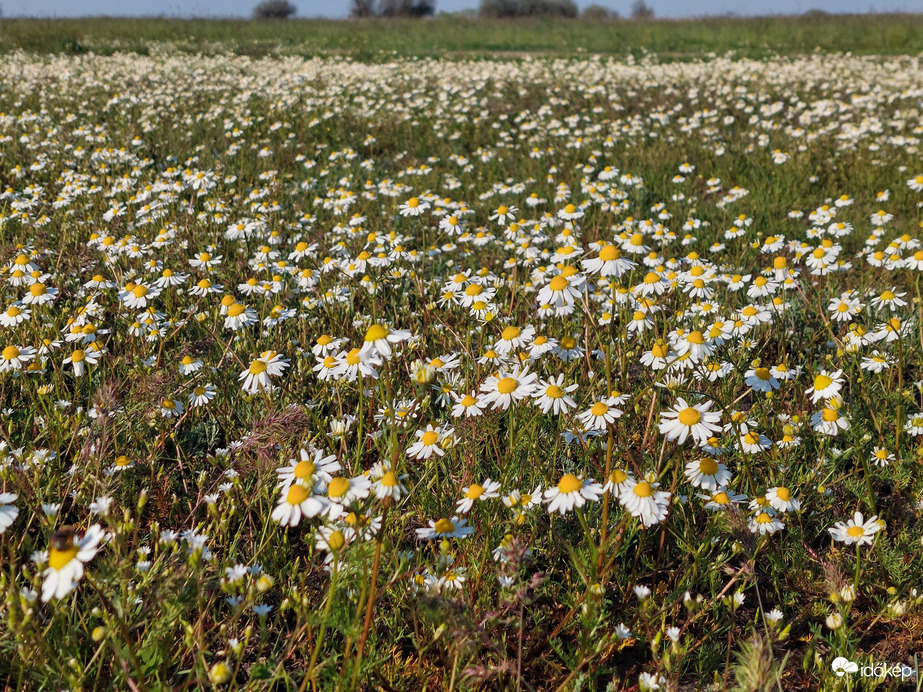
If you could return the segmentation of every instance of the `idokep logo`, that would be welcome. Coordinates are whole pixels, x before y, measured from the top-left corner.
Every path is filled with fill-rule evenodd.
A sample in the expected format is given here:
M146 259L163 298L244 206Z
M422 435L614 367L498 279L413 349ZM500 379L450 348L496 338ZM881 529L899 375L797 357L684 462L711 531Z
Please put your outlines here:
M854 673L858 671L859 667L857 663L850 661L844 657L838 657L833 660L831 666L832 670L838 677L842 677L848 673Z
M905 664L890 665L885 663L861 666L857 663L849 660L844 657L836 657L831 664L831 670L839 677L856 673L863 677L873 677L877 678L890 677L900 677L902 681L914 677L915 673L914 669Z

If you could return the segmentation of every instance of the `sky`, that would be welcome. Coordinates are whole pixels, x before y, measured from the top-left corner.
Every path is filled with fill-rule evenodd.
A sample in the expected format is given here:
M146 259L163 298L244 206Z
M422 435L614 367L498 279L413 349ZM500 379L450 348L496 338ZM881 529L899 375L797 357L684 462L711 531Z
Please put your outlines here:
M187 18L192 17L248 17L257 0L0 0L0 6L5 17L22 16L50 18L77 17L98 15L129 16L163 15ZM862 13L873 11L894 11L917 12L923 11L923 0L699 0L693 3L686 0L647 0L649 4L660 17L684 17L733 13L741 15L799 14L812 8L835 12ZM341 18L348 14L350 0L292 0L298 8L298 16ZM448 12L476 8L479 0L436 0L437 10ZM632 0L576 0L579 6L596 3L605 5L625 16L629 13Z

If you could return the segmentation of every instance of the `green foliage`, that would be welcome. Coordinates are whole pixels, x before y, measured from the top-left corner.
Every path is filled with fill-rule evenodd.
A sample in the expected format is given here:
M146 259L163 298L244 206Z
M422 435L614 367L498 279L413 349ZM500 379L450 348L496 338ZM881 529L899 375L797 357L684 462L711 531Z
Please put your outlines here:
M646 22L642 30L628 22L599 22L594 20L565 22L536 18L503 21L441 15L424 24L403 19L356 22L291 19L283 23L252 22L231 20L110 19L34 20L0 19L0 51L28 50L44 53L94 52L101 55L127 51L145 54L160 47L180 53L217 54L236 49L245 52L250 45L266 46L270 54L311 56L319 54L349 55L371 63L391 59L396 55L444 57L493 54L507 52L538 52L564 56L582 52L616 55L657 53L659 60L684 60L710 52L721 54L732 51L740 57L763 58L774 54L793 55L822 51L848 51L854 54L914 54L923 51L923 15L835 15L828 17L713 18Z
M576 3L572 0L481 0L479 11L481 16L489 18L555 17L568 18L577 18L578 11Z
M263 0L255 6L252 13L254 19L287 19L292 16L297 12L297 7L289 0Z

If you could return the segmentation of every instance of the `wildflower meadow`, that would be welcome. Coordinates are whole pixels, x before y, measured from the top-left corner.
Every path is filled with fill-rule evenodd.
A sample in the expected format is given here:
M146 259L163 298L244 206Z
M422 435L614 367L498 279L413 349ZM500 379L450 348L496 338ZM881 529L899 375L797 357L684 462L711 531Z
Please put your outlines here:
M714 55L671 61L627 56L402 58L366 63L343 57L204 55L153 48L145 54L0 55L0 684L8 690L809 690L920 689L923 672L923 155L923 72L919 57L820 53L752 59Z

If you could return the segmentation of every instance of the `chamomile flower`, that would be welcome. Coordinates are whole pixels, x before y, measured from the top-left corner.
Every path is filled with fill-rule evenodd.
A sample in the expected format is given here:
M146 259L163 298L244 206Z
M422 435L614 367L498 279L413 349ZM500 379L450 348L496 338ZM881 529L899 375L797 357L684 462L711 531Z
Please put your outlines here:
M865 520L862 513L857 511L851 519L846 522L836 522L834 526L828 530L834 540L849 545L855 544L860 545L869 545L873 542L875 534L883 528L883 522L879 521L877 515Z
M562 516L576 507L583 507L587 501L596 502L603 491L603 485L594 482L592 478L582 479L575 475L569 473L563 475L557 484L546 489L544 493L545 502L549 513L559 512Z
M302 517L310 518L318 515L327 509L329 502L323 495L313 493L311 488L299 482L294 482L282 488L278 504L271 514L272 520L284 526L297 526L300 522Z
M733 476L724 464L710 457L706 457L700 460L690 461L685 468L685 476L692 486L704 490L713 491L726 486Z
M840 413L840 408L839 403L834 400L820 411L814 413L811 417L811 427L817 432L830 436L835 436L849 427L848 419Z
M86 350L80 349L75 349L63 362L65 365L70 364L73 369L75 377L81 377L86 371L88 365L95 366L98 362L100 356L96 350L88 348Z
M482 414L487 404L478 399L475 392L462 395L453 392L451 393L454 403L451 411L451 415L456 418L464 416L467 417L476 417Z
M416 442L408 448L406 452L408 457L412 459L427 459L435 455L440 457L444 456L445 452L440 443L453 432L451 428L447 430L429 423L425 430L416 431L415 435L417 438Z
M17 495L13 493L4 492L0 494L0 536L10 527L17 517L19 512L18 508L13 504L17 499Z
M22 346L8 345L0 351L0 373L15 370L20 370L24 368L28 362L34 358L36 354L36 349L29 346Z
M499 497L500 482L492 481L489 477L482 483L473 483L469 486L462 488L462 498L457 502L456 511L460 514L467 514L472 508L476 501L483 501Z
M748 370L745 375L745 383L752 389L757 392L768 392L776 390L780 388L780 382L772 374L770 368L762 367L755 367Z
M423 214L431 206L429 202L421 200L417 197L412 197L399 206L399 212L402 217L417 217Z
M416 529L416 534L418 538L425 540L430 540L454 538L465 538L474 532L474 528L467 525L466 519L454 516L450 519L444 518L437 520L430 520L428 527Z
M482 404L486 406L492 404L492 410L500 409L506 410L511 404L532 396L538 376L534 373L530 373L528 367L521 370L517 369L507 372L501 371L496 375L489 376L480 386Z
M612 424L622 415L623 411L617 408L615 404L619 403L619 399L610 396L596 402L587 410L578 415L577 418L584 427L589 430L605 430L608 426Z
M831 372L823 369L815 378L812 386L806 390L805 394L811 396L812 403L818 403L819 401L828 400L838 395L843 385L842 370L838 370Z
M662 412L659 427L660 432L670 441L675 441L679 444L683 444L689 436L697 444L701 445L708 441L709 437L720 430L720 413L710 411L714 402L708 401L694 405L689 405L683 398L679 398L673 408Z
M578 384L564 385L564 374L559 374L557 378L553 377L546 381L541 381L536 385L534 394L535 398L535 405L548 415L549 411L556 415L567 412L576 407L576 402L568 395L578 388Z
M189 406L193 408L205 406L213 400L217 392L215 386L210 383L203 385L198 385L190 392L189 399Z
M404 483L407 478L407 474L399 475L392 469L390 462L384 461L380 461L369 471L369 476L372 481L371 490L380 501L389 498L395 502L398 502L409 493Z
M292 483L299 482L312 489L316 483L329 483L332 479L332 474L340 470L341 466L335 455L327 455L321 450L300 448L299 457L294 459L290 459L288 465L277 468L276 472L278 477L278 487L284 489L289 487Z
M96 554L104 535L100 526L93 524L79 540L73 528L66 526L56 531L52 537L48 557L48 566L43 573L42 602L49 602L52 598L61 599L76 588L77 584L84 575L84 564L90 561Z
M748 527L752 533L760 535L771 534L784 529L785 525L777 516L772 508L766 507L753 514L748 520Z
M643 527L649 527L661 522L665 519L669 512L670 492L658 490L660 485L651 474L640 480L627 479L619 492L619 502L631 515L641 519Z
M406 330L392 330L379 322L370 326L367 330L364 338L364 342L360 352L364 355L380 356L386 359L390 358L392 354L392 345L405 341L411 338L411 333Z
M281 354L271 350L266 350L257 359L253 360L248 368L241 373L238 379L243 381L242 390L248 394L256 394L262 391L269 393L272 388L270 377L281 375L289 365L288 360Z
M771 507L779 512L784 513L800 509L801 504L800 500L794 497L788 487L783 486L771 487L767 492L765 496Z

